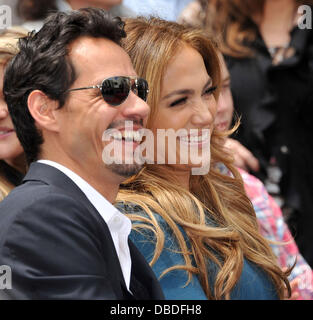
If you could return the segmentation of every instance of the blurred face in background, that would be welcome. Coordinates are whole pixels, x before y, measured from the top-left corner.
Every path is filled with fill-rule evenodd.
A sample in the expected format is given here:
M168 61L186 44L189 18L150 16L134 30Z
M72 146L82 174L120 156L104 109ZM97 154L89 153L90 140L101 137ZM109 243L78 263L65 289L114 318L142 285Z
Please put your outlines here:
M9 164L14 167L18 169L18 165L19 159L23 154L23 150L17 137L14 128L13 124L8 111L7 106L4 100L3 93L3 85L4 69L4 65L0 63L0 160L5 160Z
M231 125L232 121L234 108L232 95L230 87L230 75L223 57L221 54L219 54L221 70L222 85L219 97L217 103L217 115L215 119L215 127L220 131L224 131L229 129Z
M121 4L122 2L122 0L67 0L67 1L73 9L77 9L85 7L95 7L102 8L106 10L109 10L115 6Z

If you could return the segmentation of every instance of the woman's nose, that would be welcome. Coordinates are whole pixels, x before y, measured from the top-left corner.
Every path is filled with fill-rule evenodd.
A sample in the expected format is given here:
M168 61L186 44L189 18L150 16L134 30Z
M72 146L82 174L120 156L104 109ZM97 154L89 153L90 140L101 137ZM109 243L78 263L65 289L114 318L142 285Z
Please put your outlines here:
M211 125L214 121L216 114L216 103L215 99L212 99L209 103L205 102L199 103L193 115L192 120L193 124L199 126L204 126Z

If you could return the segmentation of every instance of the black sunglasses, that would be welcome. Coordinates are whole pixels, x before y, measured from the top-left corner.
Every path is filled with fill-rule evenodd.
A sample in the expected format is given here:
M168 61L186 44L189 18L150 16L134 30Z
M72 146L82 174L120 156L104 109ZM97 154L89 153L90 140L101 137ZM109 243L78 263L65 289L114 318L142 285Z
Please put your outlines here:
M66 90L69 91L73 91L98 88L101 92L103 98L105 102L112 106L117 106L123 103L128 97L131 89L140 99L147 101L148 94L149 90L147 81L143 78L122 76L116 76L110 78L104 79L100 85L91 86L87 87L77 88Z

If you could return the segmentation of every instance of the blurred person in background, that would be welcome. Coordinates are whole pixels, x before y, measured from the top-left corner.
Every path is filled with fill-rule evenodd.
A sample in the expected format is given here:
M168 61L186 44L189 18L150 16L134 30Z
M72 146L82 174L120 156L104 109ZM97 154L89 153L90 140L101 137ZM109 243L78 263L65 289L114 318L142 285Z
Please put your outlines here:
M284 220L281 209L272 197L268 194L263 183L258 179L244 170L239 168L239 171L243 179L246 192L252 203L257 216L260 232L265 238L271 241L270 244L278 260L279 265L283 268L289 267L296 261L296 265L292 270L289 279L293 288L294 298L301 300L313 300L313 283L312 270L299 252L298 248L291 234L289 229ZM220 94L217 104L217 114L215 120L215 125L218 130L222 131L229 130L231 126L233 117L234 107L231 91L231 81L229 72L222 54L219 54L220 60L222 81ZM225 166L220 166L222 172L228 173ZM225 147L229 148L228 143ZM231 147L230 151L234 150Z
M182 11L192 0L124 0L125 5L132 9L138 15L147 17L151 15L170 21L176 21L178 17Z
M311 15L304 21L304 13L312 15L313 0L259 0L255 1L235 0L211 0L199 2L201 10L193 14L199 24L220 37L221 49L226 59L232 80L231 85L236 111L241 118L241 126L234 137L250 152L243 155L237 152L237 157L241 158L241 167L248 170L263 181L268 191L272 195L283 210L284 216L303 256L313 267L313 169L311 164L313 155L313 136L312 132L313 110L313 32L309 22L313 20ZM252 155L259 161L257 167L245 160Z
M16 186L20 184L26 171L26 161L23 150L17 137L15 131L8 109L3 96L3 84L4 70L7 63L17 52L17 48L16 45L19 38L27 35L27 31L22 28L16 27L5 30L0 36L0 201Z
M43 25L43 21L47 16L50 12L57 11L65 11L76 10L80 8L89 7L98 7L104 9L108 11L114 16L127 17L131 17L136 14L130 9L122 4L122 0L18 0L17 7L18 16L26 21L22 26L30 30L34 30L38 31Z

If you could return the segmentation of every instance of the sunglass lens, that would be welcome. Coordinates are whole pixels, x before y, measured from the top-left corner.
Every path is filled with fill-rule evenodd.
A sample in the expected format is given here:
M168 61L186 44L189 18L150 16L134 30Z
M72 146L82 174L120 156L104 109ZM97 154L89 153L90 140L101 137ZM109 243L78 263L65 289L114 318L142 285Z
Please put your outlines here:
M141 78L138 78L137 83L137 89L138 95L142 100L147 101L148 93L148 84L146 80Z
M124 102L125 100L128 96L130 89L129 82L128 78L124 77L113 77L103 81L101 88L101 92L104 100L109 104L113 106L117 106Z

